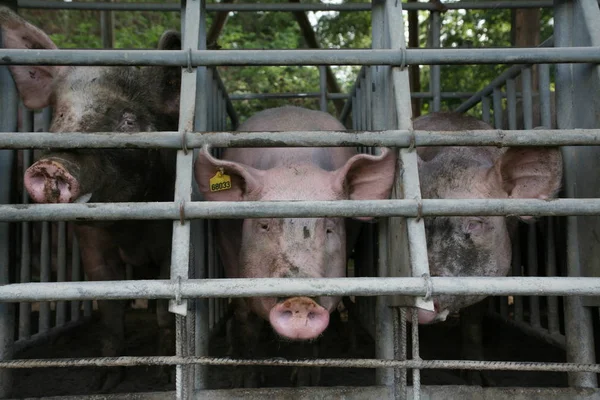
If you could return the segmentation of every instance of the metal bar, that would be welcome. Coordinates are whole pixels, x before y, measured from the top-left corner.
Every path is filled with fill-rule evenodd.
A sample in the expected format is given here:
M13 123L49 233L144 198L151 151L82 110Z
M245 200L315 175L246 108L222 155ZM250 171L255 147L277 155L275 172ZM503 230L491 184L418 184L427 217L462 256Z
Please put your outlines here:
M188 202L185 207L185 219L205 218L209 219L230 218L287 218L294 217L307 218L341 216L346 217L379 217L456 216L473 216L477 215L498 216L530 215L537 216L600 215L600 199L580 199L566 198L549 201L534 199L426 199L419 201L411 199L383 200L298 201L230 202ZM0 205L0 221L12 222L17 221L71 220L86 221L97 221L127 219L134 220L157 220L166 219L179 220L181 216L180 203L166 202L162 203L115 203Z
M490 98L486 96L481 98L482 110L482 117L483 121L489 124L491 123L490 110L491 106L490 102Z
M26 221L22 223L21 242L21 253L20 274L19 281L22 283L30 282L31 278L31 248L30 244L31 236L30 227L31 223ZM21 303L19 306L19 330L18 339L24 339L29 338L31 334L31 303ZM23 114L24 129L32 130L32 113L29 111ZM28 167L31 163L32 150L22 150L23 164L23 168ZM29 197L24 186L22 188L22 196L21 200L24 205L29 203Z
M299 400L323 400L334 399L363 400L391 398L390 389L384 386L358 387L345 387L338 386L334 387L273 388L208 390L195 392L193 399L213 400L249 399L254 400L270 398L276 400L293 398ZM597 398L600 393L599 389L568 388L504 387L498 388L494 387L464 386L421 386L424 397L432 399L465 400L513 400L517 399L540 400L545 400L550 398L554 400L589 400ZM46 397L36 398L40 400L171 400L174 396L174 392L152 392L88 395ZM406 399L412 399L410 391Z
M553 127L551 110L550 95L550 66L547 64L539 64L538 67L539 91L540 95L539 102L540 106L541 126L550 128Z
M521 75L521 81L523 97L522 99L523 121L523 125L525 129L533 129L533 117L532 94L532 72L531 68L524 68Z
M327 85L326 66L318 66L319 74L320 94L319 98L320 102L320 110L327 113Z
M73 234L73 242L71 264L71 281L76 282L81 280L81 275L80 254L77 236ZM75 300L71 302L71 312L70 317L72 322L77 322L80 318L81 310L80 312L81 305L79 301Z
M407 311L406 307L399 307L395 309L399 315L399 339L400 341L398 359L402 361L408 360L407 337ZM407 397L408 385L407 379L408 375L406 369L398 369L399 376L398 379L398 387L395 394L395 399L399 400Z
M40 282L50 282L51 247L50 232L51 227L49 221L43 221L41 225L40 271ZM43 302L39 304L39 318L38 333L42 333L47 332L50 328L50 304L47 302Z
M502 96L500 88L494 88L492 97L493 101L494 119L494 127L497 129L503 129L503 113L502 100L503 96Z
M372 124L374 129L386 129L390 127L390 97L389 67L382 65L373 66L372 88L366 88L372 91ZM378 359L394 359L394 332L392 320L392 310L389 306L388 299L377 297L375 301L375 354ZM373 0L372 5L372 49L381 49L389 47L389 36L386 17L387 12L386 8L387 2L383 0ZM380 220L378 228L378 246L379 256L377 262L377 276L382 277L389 276L390 270L388 255L389 243L387 239L389 226L388 220ZM367 72L365 67L358 76L353 92L355 101L352 105L352 120L360 123L361 110L356 107L362 100L359 91L363 74ZM376 384L395 388L395 374L393 370L385 369L376 369L375 374Z
M527 272L529 276L538 276L537 238L536 225L531 225L527 227L528 233L527 243L528 247L527 254ZM540 313L540 303L539 298L534 296L529 299L529 316L531 325L535 328L541 328Z
M508 319L503 318L497 313L492 313L489 315L493 318L500 320L507 325L515 327L524 333L537 339L539 339L547 343L560 349L565 350L565 336L559 333L553 334L548 333L545 329L534 328L528 323L523 321L519 321Z
M326 136L313 131L259 132L186 132L187 149L199 148L205 145L216 147L326 147L330 146L347 147L363 146L388 147L433 146L495 146L499 147L514 146L587 146L600 144L600 129L565 129L557 130L545 129L525 130L513 132L499 130L479 130L454 132L436 131L402 130L367 131L328 131ZM120 133L64 133L59 135L48 132L9 132L0 135L0 147L7 149L40 148L69 149L122 148L161 148L178 149L182 147L182 136L175 132L147 132L126 134Z
M66 281L67 265L66 255L67 239L66 224L64 221L60 221L56 224L58 225L57 240L56 247L57 245L57 282L62 282ZM56 310L55 321L55 326L59 327L65 324L66 320L66 308L67 304L63 302L57 302L55 306Z
M600 390L588 389L560 388L485 387L475 386L457 386L422 386L423 397L429 399L462 400L513 400L517 399L540 400L587 400L596 399L600 394ZM293 398L299 400L319 400L340 399L357 400L386 399L392 396L385 387L376 386L367 388L363 387L301 388L254 389L215 390L198 392L196 399L206 400L220 400L243 399L255 400L268 398L279 400ZM410 387L405 399L410 400L414 399ZM107 397L106 400L112 400L114 397Z
M109 281L110 283L97 281L83 282L64 282L9 284L0 287L0 301L16 302L21 301L49 301L79 299L105 299L114 300L136 298L174 299L179 295L183 298L283 296L295 295L302 296L332 296L343 295L366 296L394 295L423 296L427 293L428 279L411 277L398 278L390 277L368 278L360 278L279 278L197 279L184 281L180 283L164 280ZM595 296L600 294L600 278L532 277L431 277L432 290L437 294L462 295L518 295Z
M0 66L0 132L17 130L17 111L18 99L16 89L8 68ZM14 305L0 304L0 360L6 360L11 358L13 354L14 328ZM7 204L11 202L11 191L13 187L12 180L14 152L10 150L0 150L0 204ZM8 223L0 223L0 286L10 283L11 274L10 267L11 263L10 250L12 245L10 227ZM7 397L11 390L12 383L10 371L0 370L0 398ZM0 29L0 49L2 46L2 33Z
M515 78L520 74L522 69L526 67L526 65L514 65L506 70L481 90L465 102L455 109L456 112L463 113L470 109L480 102L483 98L492 94L494 88L502 86L507 79ZM550 37L539 45L538 48L551 47L554 45L554 38Z
M0 368L22 369L27 368L66 367L100 367L163 365L192 365L197 364L223 366L254 366L259 365L280 367L285 366L312 367L310 366L344 368L400 368L485 370L496 371L500 370L558 372L600 372L600 364L553 363L533 362L444 360L408 360L404 361L396 360L364 359L317 359L309 360L259 359L241 359L206 357L151 356L143 357L124 357L85 358L81 359L23 359L4 361L0 361Z
M435 112L440 111L441 107L441 80L440 71L441 69L439 65L433 65L430 69L431 76L430 77L431 92L433 93L432 104L432 110ZM439 11L432 11L430 16L431 20L431 28L432 48L440 48L440 40L441 20Z
M419 328L418 313L413 311L412 314L411 328L412 330L412 357L414 361L422 361L419 352ZM413 371L413 400L420 400L421 389L420 376L420 370L416 367Z
M385 65L396 66L418 64L435 65L509 64L570 63L600 63L600 47L531 48L423 49L407 49L402 51L386 49L368 50L329 49L325 50L263 50L259 51L235 50L72 50L68 49L52 50L8 49L0 50L0 65L78 65L82 66L101 65L177 66L184 67L212 66L271 65Z
M228 11L233 12L290 11L371 11L371 3L356 3L336 4L326 3L304 4L271 4L267 3L249 4L228 4L212 3L206 5L206 10L210 12ZM177 4L144 3L121 3L107 4L95 2L78 3L72 2L65 3L56 1L32 0L18 0L18 8L97 10L130 11L170 11L175 12L181 10ZM443 4L447 8L452 10L465 9L474 9L478 10L487 9L541 8L552 8L552 0L505 0L490 2L462 1L458 3ZM407 3L403 5L404 10L437 10L436 5L427 3Z
M592 326L591 310L583 306L581 298L574 297L564 299L565 329L567 360L595 360L594 337ZM557 121L559 129L575 126L574 118L576 114L574 109L575 99L577 95L574 91L575 85L574 70L573 65L556 65L556 72L556 101ZM576 8L580 2L572 2L564 0L555 0L555 26L556 44L559 48L572 46L574 41L574 25L582 22L575 16ZM567 220L567 260L567 271L569 276L581 276L581 268L578 223L578 217L570 216ZM598 383L596 374L587 373L569 373L569 385L577 387L596 387ZM565 183L566 195L572 198L577 197L577 189L575 176L576 172L575 168L565 168ZM563 148L563 153L566 163L573 158L567 148Z
M322 95L317 92L309 92L305 93L266 93L244 94L232 94L228 97L233 101L246 100L286 99L303 98L318 98ZM476 93L470 92L439 92L440 98L456 99L469 98L471 97ZM413 92L410 94L411 98L430 99L434 97L433 92ZM348 99L351 95L343 93L328 93L325 97L329 100L342 99ZM516 93L519 98L521 93Z
M550 217L547 218L546 233L546 276L556 276L557 271L556 264L556 256L554 230L554 219ZM558 299L553 296L547 296L548 331L552 335L560 335L560 330L558 310Z
M506 81L507 108L508 122L508 130L517 130L517 118L516 120L517 115L516 96L516 85L514 79L510 79Z
M407 228L411 270L411 275L417 277L430 275L424 221L421 216L415 218L407 218L406 222ZM392 71L395 100L397 115L397 127L401 129L412 129L412 106L410 96L406 95L410 92L409 72L407 68L394 67ZM401 178L404 199L413 199L420 203L421 195L418 168L418 156L415 148L400 149L400 159L403 171ZM388 23L391 45L392 49L406 51L406 45L404 35L404 28L402 12L402 3L386 2L386 13L390 19ZM415 298L415 306L433 311L434 307L432 299Z
M513 276L523 276L522 258L520 242L520 236L519 229L516 229L513 237L512 238L512 266ZM514 320L519 322L523 320L523 299L519 296L514 296Z

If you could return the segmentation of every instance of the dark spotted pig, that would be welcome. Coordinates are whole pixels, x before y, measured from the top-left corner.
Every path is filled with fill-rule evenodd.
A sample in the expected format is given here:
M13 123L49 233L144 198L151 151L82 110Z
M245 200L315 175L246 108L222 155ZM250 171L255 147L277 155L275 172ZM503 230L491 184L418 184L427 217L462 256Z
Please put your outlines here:
M562 158L558 148L524 147L503 149L494 147L432 147L418 149L422 197L430 199L492 199L515 198L549 199L555 196L560 188L562 176ZM464 217L427 217L425 223L431 276L504 276L509 273L511 262L511 246L509 218L495 216ZM413 124L415 130L431 130L454 131L492 129L489 125L472 117L451 113L434 113L416 119ZM448 314L480 301L482 296L458 296L440 295L434 297L435 312L419 310L419 323L429 323L445 319Z
M179 68L31 66L9 66L21 97L26 106L34 109L51 106L53 113L50 132L94 132L99 131L132 132L176 129L179 98ZM172 201L174 186L175 153L170 150L129 150L98 149L94 150L49 150L25 172L24 183L33 201L40 203ZM84 270L89 280L106 280L125 279L125 262L144 269L142 275L168 276L170 263L171 221L120 221L101 223L78 223L75 228L79 240ZM47 35L6 8L0 8L0 23L6 48L55 49L55 45ZM119 301L100 301L99 306L105 331L102 356L118 356L124 351L124 303ZM169 330L171 323L165 304L159 307L158 323L161 327L161 353L173 353ZM165 32L159 43L160 49L180 49L180 38L177 32ZM105 390L119 381L121 371L112 371L101 383Z
M211 201L243 201L385 199L389 197L394 177L396 156L393 151L382 149L381 155L356 154L354 148L227 148L222 159L213 158L205 147L200 153L195 168L196 180L205 199ZM346 239L355 236L346 230L344 218L262 218L239 220L218 220L217 237L220 255L228 278L305 278L344 277L346 269ZM324 297L315 298L301 297L279 298L251 298L238 300L234 320L236 327L232 329L234 351L239 355L253 356L264 320L269 321L274 330L286 340L306 341L318 338L328 325L330 313L337 307L340 297ZM295 107L284 107L267 110L256 114L239 127L239 131L344 130L344 126L329 114ZM231 186L228 190L211 191L210 181L220 169L231 178Z

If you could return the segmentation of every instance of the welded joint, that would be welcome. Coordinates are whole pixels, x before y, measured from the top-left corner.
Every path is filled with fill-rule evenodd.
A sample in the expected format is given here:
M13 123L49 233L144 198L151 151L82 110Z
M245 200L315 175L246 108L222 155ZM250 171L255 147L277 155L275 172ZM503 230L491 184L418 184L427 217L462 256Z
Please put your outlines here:
M423 202L421 198L419 197L415 197L414 200L416 201L417 205L417 214L415 220L415 222L420 222L423 217L422 212L423 214Z
M188 47L187 52L187 61L186 72L191 73L193 72L192 57L192 48L190 47Z
M175 299L169 301L169 312L179 315L183 316L187 316L187 300L182 299L182 278L179 274L175 281L172 280L173 285L173 289L175 293Z
M181 149L184 153L184 155L187 155L189 150L188 151L187 138L187 130L183 129L181 133Z
M185 225L185 219L186 221L185 212L185 200L181 200L179 208L180 223L182 226Z
M406 69L407 65L406 63L407 55L406 53L407 51L405 47L402 47L399 49L400 53L400 63L399 67L401 71L404 71Z
M433 294L433 282L432 282L430 274L426 273L422 274L422 276L424 280L426 292L425 296L423 298L425 302L430 302Z

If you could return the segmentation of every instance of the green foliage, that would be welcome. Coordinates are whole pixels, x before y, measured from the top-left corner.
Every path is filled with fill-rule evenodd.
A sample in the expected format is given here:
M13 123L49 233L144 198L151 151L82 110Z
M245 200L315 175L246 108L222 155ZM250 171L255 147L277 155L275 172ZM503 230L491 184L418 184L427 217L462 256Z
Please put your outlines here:
M217 43L224 49L299 49L307 46L293 13L272 12L232 12ZM471 48L510 47L511 23L510 10L449 10L442 14L441 45L446 48ZM286 93L313 93L319 91L319 72L317 67L220 67L219 71L229 94ZM100 12L94 11L22 10L22 15L48 33L60 48L102 48ZM371 48L371 12L318 12L308 14L320 44L324 48ZM114 47L119 48L155 48L161 34L167 29L177 29L180 25L179 12L114 12ZM505 69L507 65L441 66L441 87L443 92L474 92L481 89ZM240 100L233 103L242 120L261 109L286 104L302 105L314 108L318 107L318 99ZM343 90L347 92L352 87L359 67L332 67ZM419 47L428 47L429 23L429 12L419 12ZM546 9L542 11L541 26L541 36L543 40L553 33L552 10ZM430 67L422 66L420 70L421 91L429 91ZM452 109L461 103L461 99L448 99L443 102L443 109ZM428 111L429 101L422 101L422 111ZM156 0L124 0L132 2L156 2ZM277 3L284 0L263 0L260 2ZM208 28L214 15L210 13L207 23ZM366 2L366 0L345 0L344 2ZM179 3L179 0L166 0L162 2ZM304 4L320 0L303 0ZM331 103L330 111L335 112Z

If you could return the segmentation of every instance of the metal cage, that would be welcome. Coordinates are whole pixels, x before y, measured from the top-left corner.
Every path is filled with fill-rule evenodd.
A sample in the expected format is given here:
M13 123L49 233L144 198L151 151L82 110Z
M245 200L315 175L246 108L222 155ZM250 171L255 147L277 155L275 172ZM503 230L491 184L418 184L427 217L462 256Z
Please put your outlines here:
M183 67L179 131L135 134L72 133L67 142L62 135L35 131L32 113L20 106L23 132L17 132L18 101L7 67L0 67L1 96L0 173L0 320L0 398L8 398L11 388L10 371L16 368L86 366L176 365L176 392L130 393L95 396L65 396L60 398L152 399L231 398L445 398L553 398L576 399L599 398L593 326L600 290L595 242L600 204L595 173L599 138L597 103L600 32L595 24L600 15L596 0L515 1L447 4L448 8L555 7L554 39L535 49L406 49L402 9L430 10L434 48L439 46L440 11L431 4L379 0L355 4L206 4L201 0L183 0L182 5L129 3L72 3L18 0L18 7L117 10L151 9L182 12L183 51L76 50L0 50L0 64L91 65L169 65ZM214 67L223 65L312 65L321 69L321 93L299 95L319 98L322 111L330 99L348 97L341 120L352 117L353 132L282 132L277 146L356 146L369 153L373 146L399 147L400 165L392 199L375 201L202 203L192 178L194 150L204 145L248 147L273 146L264 132L232 134L237 124L234 108ZM375 359L239 360L208 356L209 337L223 324L229 297L293 295L357 295L354 314L375 340ZM351 278L321 279L263 279L225 280L213 241L212 219L228 217L361 216L380 216L379 224L365 227ZM167 203L119 203L28 205L26 194L13 192L15 156L23 167L31 163L31 148L121 148L132 146L178 149L175 200ZM421 200L415 145L563 146L566 176L563 199L547 202L539 200ZM489 313L567 351L567 363L421 359L418 323L406 326L406 307L431 307L431 293L496 295ZM136 299L170 299L170 311L176 314L176 356L61 359L13 359L13 353L87 320L96 299ZM373 45L372 50L274 50L268 51L206 50L205 17L207 11L371 10ZM71 238L65 222L84 217L90 220L173 219L171 280L86 282L82 279L76 240ZM438 215L507 215L516 214L548 217L537 224L523 228L513 256L513 276L505 278L430 278L423 217ZM207 365L311 366L376 369L375 386L210 390ZM534 388L421 385L421 371L431 369L557 371L569 373L569 387ZM456 110L464 113L480 103L484 121L494 121L495 129L470 136L412 130L411 97L430 98L433 110L439 110L443 97L470 97ZM478 94L444 93L440 87L441 64L491 64L516 63ZM349 96L327 94L322 65L363 65L355 85ZM410 93L407 64L432 64L430 93ZM537 124L551 128L550 63L555 69L557 129L533 129ZM32 282L32 242L40 249L38 282ZM51 228L56 227L56 277L52 273ZM531 88L531 64L538 64L539 88ZM38 327L32 328L31 303L36 302ZM42 131L48 131L49 111L42 116ZM39 230L39 243L29 241L32 229ZM522 125L517 120L517 98L523 110ZM539 124L532 112L538 103Z

